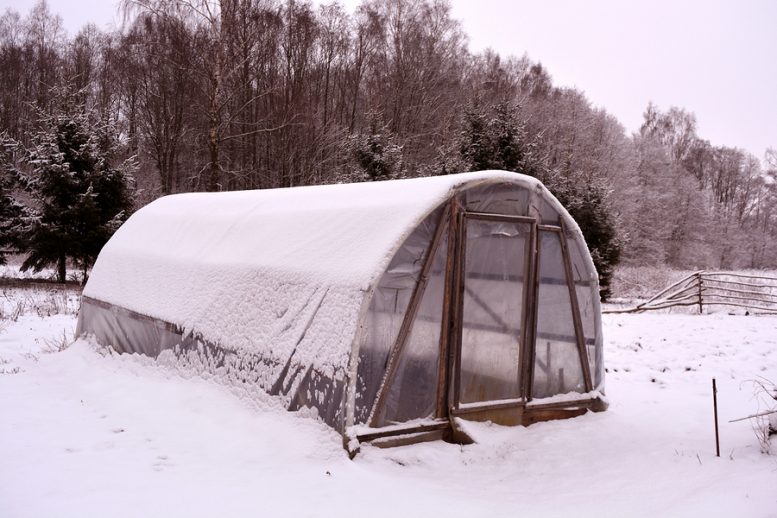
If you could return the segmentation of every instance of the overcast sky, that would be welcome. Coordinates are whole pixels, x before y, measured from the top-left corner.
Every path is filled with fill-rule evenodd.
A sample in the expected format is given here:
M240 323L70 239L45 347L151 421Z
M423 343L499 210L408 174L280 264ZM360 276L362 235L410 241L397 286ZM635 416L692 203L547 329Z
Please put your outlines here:
M638 130L646 104L651 100L662 109L678 105L696 113L699 135L715 144L741 147L762 158L766 147L777 148L777 0L659 0L641 1L609 0L452 0L453 16L461 21L470 39L470 50L477 51L490 47L504 55L528 55L546 65L556 84L577 87L595 104L614 114L630 132ZM115 4L111 1L49 0L51 10L60 14L69 33L74 34L86 21L93 21L102 27L119 24ZM0 9L11 7L25 14L35 0L0 0ZM344 4L352 10L360 0L344 0Z

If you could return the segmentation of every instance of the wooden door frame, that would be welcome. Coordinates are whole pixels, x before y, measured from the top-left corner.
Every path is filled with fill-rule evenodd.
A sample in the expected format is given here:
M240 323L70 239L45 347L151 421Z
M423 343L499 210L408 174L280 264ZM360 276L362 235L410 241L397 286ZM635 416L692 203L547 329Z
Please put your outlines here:
M521 413L521 424L576 415L596 407L597 399L583 399L531 405L534 369L541 256L541 231L559 233L564 267L569 291L576 339L587 391L591 391L592 380L566 234L567 230L563 222L558 225L542 224L539 218L464 210L458 196L454 196L442 211L429 247L424 257L421 275L412 295L398 335L390 353L387 367L368 421L368 427L356 436L360 442L395 436L410 436L437 430L449 434L456 430L453 419L458 415L471 416L492 411L511 411ZM500 222L528 223L532 226L526 253L530 263L525 269L519 372L521 376L520 397L513 400L500 400L462 408L459 401L461 348L462 344L464 273L466 249L466 218ZM448 239L439 349L437 388L437 403L434 417L422 423L377 428L380 416L426 285L432 262L446 230Z
M517 408L523 408L529 394L525 382L527 371L531 369L528 359L531 355L531 341L534 335L533 316L535 312L532 306L536 297L535 282L536 277L538 222L534 217L508 215L473 211L460 211L456 214L457 222L456 226L455 273L451 288L454 295L452 302L454 310L451 314L453 327L452 342L452 357L449 363L449 376L453 373L448 390L448 411L450 416ZM466 283L467 220L528 224L530 229L529 238L525 246L525 253L523 259L523 286L521 314L519 320L521 328L519 352L520 356L518 388L518 398L471 403L461 403L461 362L463 331L464 294Z

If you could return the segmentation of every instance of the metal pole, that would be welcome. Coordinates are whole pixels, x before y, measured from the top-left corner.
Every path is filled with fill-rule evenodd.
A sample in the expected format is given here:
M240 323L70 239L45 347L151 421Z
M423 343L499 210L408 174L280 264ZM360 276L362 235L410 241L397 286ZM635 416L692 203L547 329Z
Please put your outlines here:
M716 456L720 457L719 433L718 420L717 397L716 379L714 378L712 379L713 399L715 427L716 454Z

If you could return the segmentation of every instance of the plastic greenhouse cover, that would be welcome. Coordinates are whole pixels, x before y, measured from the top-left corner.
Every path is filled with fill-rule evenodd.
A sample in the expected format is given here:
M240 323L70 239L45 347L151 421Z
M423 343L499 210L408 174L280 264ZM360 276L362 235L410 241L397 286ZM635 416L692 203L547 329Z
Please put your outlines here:
M396 340L412 294L419 278L423 260L431 243L443 209L439 208L421 222L396 253L374 292L365 321L366 337L359 350L359 359L356 394L355 416L357 423L365 423L370 414L379 388L385 374L390 351Z
M515 173L482 172L420 179L237 192L180 194L161 198L134 213L101 251L83 295L169 322L204 336L209 341L236 349L270 351L281 359L296 354L300 360L327 368L344 368L347 364L363 298L383 272L396 250L424 217L442 203L459 184L481 181L520 181L534 186L538 181Z
M344 383L321 374L311 366L285 364L280 366L278 361L264 356L243 351L234 351L214 345L197 337L183 333L173 325L84 296L79 317L77 335L90 334L99 338L100 342L111 347L118 352L143 354L154 357L173 355L177 363L192 366L199 372L205 372L217 376L223 381L243 385L257 386L272 395L278 396L287 409L296 410L304 407L315 409L320 418L335 429L344 430ZM279 373L274 377L267 377L272 372Z
M540 258L539 273L540 279L538 296L534 375L532 393L534 397L541 398L569 392L586 392L580 356L576 342L569 289L561 249L560 232L540 231Z
M391 347L420 268L415 261L427 246L437 222L432 213L460 189L464 193L466 209L521 214L564 210L536 179L514 173L488 171L447 176L379 182L222 193L191 193L164 197L135 212L101 251L84 291L85 297L172 325L176 332L242 358L257 358L254 375L265 388L282 386L291 399L308 382L313 399L333 399L354 411L354 401L362 397L361 408L368 412L372 402L364 387L380 379L386 366L379 361L361 385L360 396L353 383L347 396L342 386L356 376L360 346L370 339L368 303L394 305L392 323L379 326L383 350ZM90 317L117 336L126 330L96 310L79 316L83 325ZM157 331L137 329L134 340L154 341ZM569 232L582 239L578 227L569 219ZM164 335L160 351L178 339ZM329 387L313 387L326 378Z
M402 422L434 416L436 407L440 335L442 327L442 313L445 284L445 270L448 248L447 237L444 233L432 261L427 282L406 343L399 360L398 367L388 393L383 414L380 419L382 423Z

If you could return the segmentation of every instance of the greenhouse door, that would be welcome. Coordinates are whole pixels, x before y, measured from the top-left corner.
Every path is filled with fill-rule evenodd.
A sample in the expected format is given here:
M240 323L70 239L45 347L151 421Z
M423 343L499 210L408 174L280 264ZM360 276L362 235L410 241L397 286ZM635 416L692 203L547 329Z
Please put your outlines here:
M457 307L458 311L453 384L451 398L451 414L478 420L488 419L503 424L516 424L520 422L525 397L524 380L526 376L523 358L527 355L526 344L530 339L526 323L531 318L527 310L530 306L533 266L536 254L536 222L533 218L464 212L460 220L460 247L458 251L458 267L455 284L458 289Z

